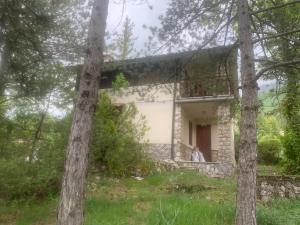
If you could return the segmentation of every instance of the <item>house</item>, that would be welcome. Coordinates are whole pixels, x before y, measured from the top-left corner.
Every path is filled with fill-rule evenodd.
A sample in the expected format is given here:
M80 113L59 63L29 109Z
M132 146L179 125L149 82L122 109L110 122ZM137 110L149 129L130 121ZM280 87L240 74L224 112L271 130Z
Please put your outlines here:
M104 72L102 73L101 88L110 88L112 82L121 71L130 83L129 90L121 96L112 96L114 102L119 105L134 102L137 108L145 117L150 128L146 137L150 143L149 153L154 159L161 160L172 159L184 166L195 165L191 160L192 147L197 145L204 155L206 162L196 166L209 173L220 170L232 173L235 163L233 123L233 107L238 97L237 82L237 52L233 46L226 46L194 51L132 59L123 61L106 63Z

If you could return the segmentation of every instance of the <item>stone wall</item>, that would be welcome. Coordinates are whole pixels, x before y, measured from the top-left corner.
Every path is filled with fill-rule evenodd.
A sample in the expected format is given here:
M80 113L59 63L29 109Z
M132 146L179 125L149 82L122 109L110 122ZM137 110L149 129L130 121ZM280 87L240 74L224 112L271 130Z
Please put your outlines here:
M182 143L179 143L178 145L180 149L179 152L180 150L180 160L187 161L191 161L192 153L193 150L192 146L188 146Z
M191 169L195 169L199 171L201 173L207 176L212 177L219 177L223 178L231 176L233 176L235 172L235 170L234 166L230 163L223 163L207 162L203 163L197 162L183 161L179 161L181 162L177 162L178 166L181 168Z
M232 176L234 175L234 166L230 163L201 163L198 168L199 172L211 177L223 177L221 178Z
M273 198L279 197L284 198L289 198L293 199L297 198L300 199L300 177L298 176L258 176L257 179L257 197L263 201L267 201Z
M221 103L218 107L217 115L218 115L217 129L218 149L217 147L218 153L218 161L224 163L228 163L235 164L234 155L233 144L232 125L232 121L230 109L230 103Z
M171 144L152 144L154 143L150 144L149 145L146 152L152 159L159 161L166 160L171 158Z
M211 155L212 153L212 162L219 162L219 157L218 154L219 156L219 151L217 150L212 150Z
M182 127L183 121L182 114L182 110L181 106L177 103L175 106L175 119L174 130L175 128L174 136L174 140L175 148L174 146L175 156L175 161L177 161L181 160L180 145L181 138L182 134Z

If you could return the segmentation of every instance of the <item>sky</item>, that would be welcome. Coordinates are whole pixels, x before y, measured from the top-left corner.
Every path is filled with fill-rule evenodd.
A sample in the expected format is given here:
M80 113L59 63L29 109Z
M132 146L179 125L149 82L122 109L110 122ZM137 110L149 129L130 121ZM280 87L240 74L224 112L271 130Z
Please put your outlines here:
M135 24L134 33L137 38L135 45L136 49L139 50L143 49L144 45L147 41L150 34L147 30L143 28L144 24L149 26L159 26L159 21L158 17L166 11L168 4L171 0L126 0L126 3L124 7L124 11L122 16L123 6L123 0L111 0L110 2L107 23L107 30L110 32L119 31L122 29L122 25L127 15ZM259 86L264 88L268 86L274 86L274 80L269 81L259 80L258 82ZM148 7L151 6L152 10Z
M144 43L148 40L149 32L145 29L143 27L144 24L149 26L159 25L158 16L164 13L167 7L169 0L126 0L123 16L122 15L123 3L122 5L123 0L111 0L110 2L108 15L107 26L107 30L110 32L117 31L122 29L122 25L127 15L135 24L134 31L135 37L137 37L137 40L135 44L136 49L140 50L144 47ZM151 11L150 6L152 9Z

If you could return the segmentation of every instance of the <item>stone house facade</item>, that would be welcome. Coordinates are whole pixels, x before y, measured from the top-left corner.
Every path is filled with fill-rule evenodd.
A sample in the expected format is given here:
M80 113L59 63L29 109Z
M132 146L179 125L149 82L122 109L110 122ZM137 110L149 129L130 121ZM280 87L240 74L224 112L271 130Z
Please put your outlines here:
M231 169L235 167L233 121L233 107L238 97L237 84L237 56L236 49L232 46L226 46L194 51L126 60L121 62L106 62L100 86L104 89L109 89L112 82L118 74L123 73L131 86L124 91L122 95L112 95L113 100L117 105L133 102L141 114L145 116L150 129L146 136L149 143L148 153L156 160L163 160L170 159L187 165L191 160L192 147L198 146L203 154L208 166L215 168L217 164L221 168L228 164Z

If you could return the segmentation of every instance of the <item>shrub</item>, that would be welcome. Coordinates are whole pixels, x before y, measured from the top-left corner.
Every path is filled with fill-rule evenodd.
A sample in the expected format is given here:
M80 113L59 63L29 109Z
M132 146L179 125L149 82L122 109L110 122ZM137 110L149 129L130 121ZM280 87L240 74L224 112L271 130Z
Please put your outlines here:
M44 197L51 193L57 192L59 188L59 175L57 174L57 170L52 167L50 168L39 165L34 164L24 161L24 159L18 159L16 160L5 161L1 160L0 163L0 181L1 185L0 192L1 197L6 199L21 198L30 196L40 198Z
M114 106L110 98L105 92L100 95L98 109L94 117L92 143L91 145L92 157L92 161L96 167L104 169L110 174L118 176L123 176L132 175L138 173L139 175L147 173L151 169L151 164L143 152L146 145L143 141L145 133L147 130L144 117L140 116L136 108L133 104L129 104L122 106Z
M69 119L59 120L55 120L48 118L45 122L41 140L40 138L33 147L31 139L31 132L24 130L28 134L28 138L25 133L21 133L17 128L13 129L8 142L5 146L1 146L1 152L3 153L0 157L0 198L9 199L28 197L34 197L41 198L53 193L57 193L60 187L60 182L63 169L63 165L67 139L67 131L69 128ZM34 160L29 161L29 156L33 150L34 152ZM25 123L29 122L28 117ZM29 124L25 129L29 129Z
M284 150L285 156L284 165L286 172L290 173L291 174L300 174L300 139L294 132L290 131L285 134L285 135L282 139L282 141L285 151Z
M282 149L281 143L279 138L275 136L269 135L268 135L261 137L258 141L258 152L257 157L258 163L272 164L276 164L280 162Z

